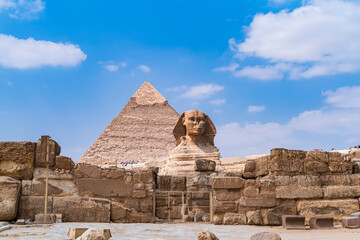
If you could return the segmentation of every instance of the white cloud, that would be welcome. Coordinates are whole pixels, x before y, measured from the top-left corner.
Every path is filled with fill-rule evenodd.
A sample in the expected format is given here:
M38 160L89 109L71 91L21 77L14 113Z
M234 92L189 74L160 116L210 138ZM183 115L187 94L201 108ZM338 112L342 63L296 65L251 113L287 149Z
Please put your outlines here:
M0 0L0 12L2 12L7 11L9 16L13 18L20 19L33 19L38 17L39 13L41 13L45 8L45 4L46 3L41 0Z
M239 77L246 77L261 80L283 79L283 74L281 70L273 66L269 66L263 67L259 66L249 67L251 66L247 66L242 69L234 72L234 76Z
M266 108L265 106L261 106L253 105L248 107L248 111L249 113L260 112L266 109Z
M231 72L236 70L240 65L236 63L232 63L228 66L226 66L213 69L213 71L214 71L217 72L215 71L222 72L229 71Z
M141 70L146 73L149 73L151 71L150 67L149 67L146 65L139 65L137 68Z
M317 148L321 148L329 150L334 147L337 149L344 149L360 143L360 138L360 105L351 104L351 99L347 101L338 96L348 96L357 102L358 96L356 94L360 86L339 88L334 91L328 91L324 93L326 105L322 108L314 110L302 112L285 123L278 123L274 122L266 123L246 123L242 125L238 123L231 123L218 127L218 135L216 138L216 143L221 150L227 154L224 156L244 156L254 154L258 154L269 153L271 148L279 147L310 150Z
M189 88L189 89L181 96L185 98L198 99L203 99L207 98L211 96L215 93L223 90L224 88L225 87L215 84L201 84L203 85L198 85L190 87Z
M112 64L108 64L110 65L105 65L104 68L109 71L111 72L115 72L118 71L119 68L120 67Z
M304 1L304 5L292 11L284 10L277 13L257 14L250 25L246 34L246 39L242 42L236 43L234 39L229 40L230 49L235 50L235 58L255 57L265 62L264 66L247 66L237 71L233 70L235 76L243 77L244 76L263 80L284 78L284 74L289 74L289 78L294 79L331 75L342 73L353 73L360 70L360 41L355 41L360 38L360 1L326 0L310 0ZM277 68L278 64L284 64L288 67L282 68Z
M0 12L1 12L10 8L14 8L16 5L15 1L13 0L0 0Z
M171 88L167 88L166 91L171 92L175 92L184 91L188 89L189 89L189 87L184 85L180 86L179 86Z
M79 46L68 43L56 43L49 41L36 40L32 38L24 39L19 39L9 35L0 34L0 65L6 68L16 68L21 69L36 68L44 66L75 66L86 59L88 57L81 50Z
M347 87L342 87L337 89L336 91L332 91L330 90L323 93L324 96L327 96L326 101L326 103L333 105L334 107L345 108L360 108L360 86L355 86L351 87L349 86L345 86Z
M216 99L209 102L211 103L211 104L219 106L225 103L226 101L226 99Z
M113 72L117 72L121 66L123 68L127 67L127 62L123 62L115 63L115 62L111 60L112 61L98 61L98 64L104 64L103 68L104 67L107 71Z

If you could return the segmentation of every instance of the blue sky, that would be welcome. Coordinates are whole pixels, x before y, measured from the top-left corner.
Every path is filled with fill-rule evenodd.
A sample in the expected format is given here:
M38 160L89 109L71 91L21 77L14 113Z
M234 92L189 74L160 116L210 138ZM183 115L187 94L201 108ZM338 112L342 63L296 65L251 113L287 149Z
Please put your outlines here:
M210 116L219 131L214 141L224 157L267 153L274 147L311 150L317 148L328 150L332 148L343 149L360 144L360 40L360 1L328 0L299 1L295 0L190 1L93 1L0 0L0 141L36 141L41 135L48 134L62 145L62 153L77 161L122 108L144 81L148 81L166 97L171 105L180 113L190 109L202 110Z

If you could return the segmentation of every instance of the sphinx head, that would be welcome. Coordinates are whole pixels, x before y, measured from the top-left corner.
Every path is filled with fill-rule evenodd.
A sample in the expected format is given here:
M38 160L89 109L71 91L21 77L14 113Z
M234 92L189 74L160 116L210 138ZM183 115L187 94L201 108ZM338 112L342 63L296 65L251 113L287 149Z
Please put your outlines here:
M186 128L186 135L191 136L199 136L203 135L205 131L206 120L206 116L202 111L194 110L190 110L192 111L188 111L184 112L184 116L182 119L183 126Z
M192 111L187 111L182 114L175 127L173 131L174 136L176 139L178 145L181 141L181 137L187 136L192 137L203 138L203 140L208 142L212 145L214 145L214 137L216 133L216 130L214 125L210 119L206 114L201 111L197 110L190 110Z

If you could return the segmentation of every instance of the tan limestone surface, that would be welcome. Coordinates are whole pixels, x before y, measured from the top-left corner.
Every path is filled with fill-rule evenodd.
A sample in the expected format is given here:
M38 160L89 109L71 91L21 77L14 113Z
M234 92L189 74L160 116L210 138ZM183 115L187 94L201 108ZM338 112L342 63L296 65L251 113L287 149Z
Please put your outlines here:
M0 176L7 176L12 177L18 179L32 179L32 177L34 166L35 157L36 143L28 142L0 142Z
M0 221L8 220L12 220L16 217L18 205L19 195L20 197L21 182L18 180L9 177L1 176L0 177Z
M78 163L88 163L96 165L113 164L119 164L123 161L136 161L143 162L149 160L164 159L170 150L175 147L175 140L172 135L172 131L180 115L170 106L165 98L148 82L145 82L132 97L125 106L118 116L113 119L112 121L90 148L84 154Z

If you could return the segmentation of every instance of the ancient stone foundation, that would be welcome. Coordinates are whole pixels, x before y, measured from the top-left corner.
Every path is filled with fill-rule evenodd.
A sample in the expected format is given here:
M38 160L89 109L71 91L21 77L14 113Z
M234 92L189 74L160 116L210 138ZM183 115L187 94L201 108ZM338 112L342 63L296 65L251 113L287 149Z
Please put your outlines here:
M354 212L359 212L360 184L360 176L357 165L353 160L354 154L347 155L331 152L311 152L281 149L273 149L270 155L246 161L244 173L236 173L215 171L215 162L201 161L195 164L194 173L187 175L160 175L157 168L149 168L130 170L114 167L102 168L94 165L74 164L69 157L60 156L60 147L55 141L51 141L50 157L48 209L46 213L61 214L64 222L123 222L132 223L166 221L210 221L215 224L281 225L281 215L305 215L307 225L312 216L333 216L336 223ZM43 156L43 142L34 143L28 142L0 142L0 220L35 219L35 214L44 213L45 172Z

